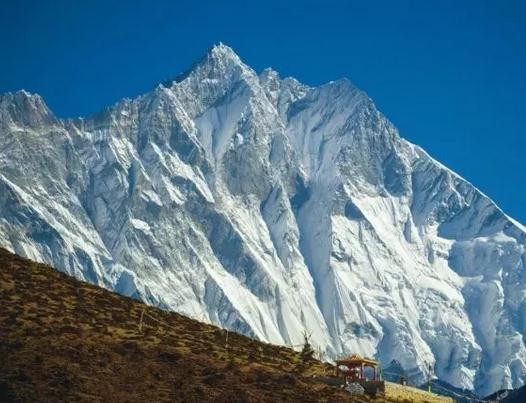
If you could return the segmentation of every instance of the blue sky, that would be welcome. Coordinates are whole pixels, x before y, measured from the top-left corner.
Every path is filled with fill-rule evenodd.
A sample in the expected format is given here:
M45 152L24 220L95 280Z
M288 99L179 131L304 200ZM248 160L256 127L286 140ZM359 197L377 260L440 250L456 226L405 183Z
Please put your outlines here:
M178 1L7 1L0 7L0 93L22 88L41 94L59 117L71 117L91 114L125 96L131 97L149 90L157 83L184 71L214 43L221 41L234 48L244 61L259 71L270 65L284 76L291 75L308 84L315 85L346 76L372 97L381 111L391 119L405 138L422 146L434 157L463 176L492 198L511 216L526 224L526 1L517 0L365 1Z

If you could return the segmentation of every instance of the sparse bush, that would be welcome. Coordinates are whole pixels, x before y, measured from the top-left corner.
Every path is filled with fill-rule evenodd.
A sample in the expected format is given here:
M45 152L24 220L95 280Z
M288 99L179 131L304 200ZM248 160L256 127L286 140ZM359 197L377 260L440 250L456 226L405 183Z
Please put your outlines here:
M305 332L304 331L303 337L304 335L304 344L300 354L302 364L305 364L311 361L313 361L314 357L314 350L311 345L309 341L310 336Z

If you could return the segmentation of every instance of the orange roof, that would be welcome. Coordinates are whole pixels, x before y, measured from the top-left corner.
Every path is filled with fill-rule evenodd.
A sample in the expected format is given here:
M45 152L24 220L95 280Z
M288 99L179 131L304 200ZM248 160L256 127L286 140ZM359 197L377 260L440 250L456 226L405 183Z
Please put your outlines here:
M349 357L343 358L339 360L336 360L336 364L339 365L356 365L367 364L377 366L378 362L377 361L359 356L359 355L354 354Z

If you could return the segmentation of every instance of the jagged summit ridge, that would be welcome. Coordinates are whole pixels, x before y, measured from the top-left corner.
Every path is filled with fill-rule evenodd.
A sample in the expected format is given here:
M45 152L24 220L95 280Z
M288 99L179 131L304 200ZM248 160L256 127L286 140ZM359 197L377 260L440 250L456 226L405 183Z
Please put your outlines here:
M526 286L524 278L526 237L524 228L507 217L487 196L398 135L396 128L376 109L369 97L345 79L312 88L267 69L259 75L225 45L217 45L180 78L132 100L124 100L92 117L71 121L52 120L40 103L19 103L9 94L0 101L0 245L21 255L50 264L76 277L273 343L299 344L304 330L312 331L312 342L332 357L351 352L378 357L386 366L395 359L417 380L426 379L429 364L436 376L456 386L475 389L482 394L523 384L525 375L524 317Z
M6 93L0 96L0 124L5 125L7 124L38 127L39 125L50 124L54 124L58 123L57 119L49 109L42 98L37 94L32 94L24 90L20 90L13 93Z
M248 68L241 60L237 54L229 47L220 42L220 43L211 46L201 59L193 64L189 69L175 77L164 82L163 85L168 88L186 79L190 75L197 70L203 70L207 71L209 75L213 73L221 75L225 73L225 69L235 67Z

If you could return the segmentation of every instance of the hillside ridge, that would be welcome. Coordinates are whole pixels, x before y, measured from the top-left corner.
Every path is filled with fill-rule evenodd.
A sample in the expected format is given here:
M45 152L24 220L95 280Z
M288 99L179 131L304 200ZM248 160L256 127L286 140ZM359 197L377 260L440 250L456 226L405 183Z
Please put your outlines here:
M0 247L0 401L170 401L320 401L351 401L349 396L337 389L315 382L311 375L331 372L329 365L314 360L303 369L298 353L290 349L259 342L233 332L228 332L228 346L225 330L177 314L152 307L70 277L49 267L14 255Z

